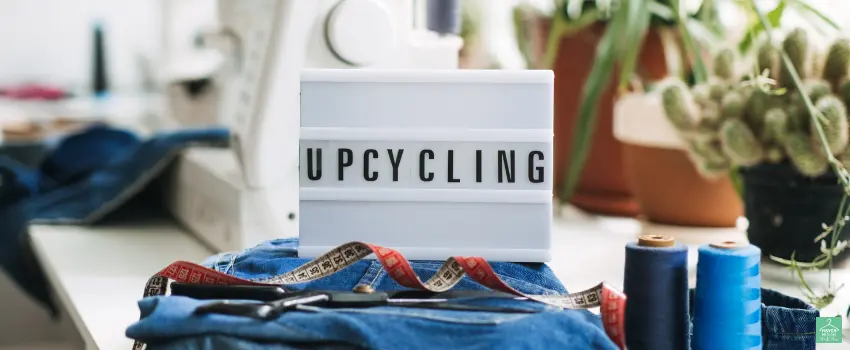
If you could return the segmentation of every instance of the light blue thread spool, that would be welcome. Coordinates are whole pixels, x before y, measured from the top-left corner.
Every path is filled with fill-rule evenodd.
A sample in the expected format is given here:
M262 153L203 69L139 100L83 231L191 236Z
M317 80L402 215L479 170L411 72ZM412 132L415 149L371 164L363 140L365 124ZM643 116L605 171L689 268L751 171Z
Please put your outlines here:
M692 350L743 350L762 349L761 325L760 268L761 251L756 246L731 242L725 242L718 244L704 245L699 248L699 258L697 268L697 282L694 300L693 319L693 334L691 346Z

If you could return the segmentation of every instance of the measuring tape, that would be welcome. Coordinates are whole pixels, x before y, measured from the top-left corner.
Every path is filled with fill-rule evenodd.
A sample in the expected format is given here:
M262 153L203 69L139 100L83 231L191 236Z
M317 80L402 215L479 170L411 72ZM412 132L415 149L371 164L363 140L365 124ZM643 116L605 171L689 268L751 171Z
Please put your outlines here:
M287 273L258 280L247 280L228 275L191 262L179 261L171 264L151 277L145 286L144 297L166 295L168 280L182 283L238 285L288 285L312 281L329 276L375 253L378 260L391 278L404 287L439 292L447 291L457 284L466 275L482 285L494 290L508 293L546 304L568 309L587 309L599 307L605 332L621 349L625 349L624 317L626 298L624 294L603 283L587 290L565 295L529 295L516 290L500 279L487 261L479 257L450 257L428 281L422 283L405 257L396 250L375 245L358 242L351 242L342 245L303 265ZM143 350L144 344L136 340L133 350Z

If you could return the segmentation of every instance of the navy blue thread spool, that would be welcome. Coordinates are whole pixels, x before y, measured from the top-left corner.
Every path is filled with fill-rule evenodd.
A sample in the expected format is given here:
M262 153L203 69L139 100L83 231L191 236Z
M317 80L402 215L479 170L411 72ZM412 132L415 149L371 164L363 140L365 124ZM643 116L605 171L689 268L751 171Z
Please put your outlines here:
M693 323L693 337L691 345L692 350L727 350L762 349L760 266L761 252L759 248L752 245L733 242L725 242L717 244L704 245L699 248L699 257L697 269L697 283L694 298Z
M688 292L687 247L676 244L675 239L668 236L648 235L639 237L638 243L629 243L626 247L624 291L628 299L625 312L626 345L629 350L688 350L689 337Z

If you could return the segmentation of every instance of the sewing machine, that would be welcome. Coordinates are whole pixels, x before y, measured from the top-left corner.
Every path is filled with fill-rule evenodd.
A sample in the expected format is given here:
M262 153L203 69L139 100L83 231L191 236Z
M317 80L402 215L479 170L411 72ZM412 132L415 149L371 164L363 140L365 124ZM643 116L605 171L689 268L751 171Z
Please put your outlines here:
M244 249L270 239L297 236L299 213L299 74L303 68L346 68L355 69L426 68L449 69L456 68L462 41L458 36L444 29L430 30L426 28L426 1L376 0L219 0L219 14L223 29L220 35L226 43L226 65L214 78L222 91L216 120L234 130L233 148L229 149L192 149L180 157L173 173L167 206L178 220L213 249L223 251ZM444 23L459 10L447 6L441 14L432 7L429 16L445 16L431 23Z

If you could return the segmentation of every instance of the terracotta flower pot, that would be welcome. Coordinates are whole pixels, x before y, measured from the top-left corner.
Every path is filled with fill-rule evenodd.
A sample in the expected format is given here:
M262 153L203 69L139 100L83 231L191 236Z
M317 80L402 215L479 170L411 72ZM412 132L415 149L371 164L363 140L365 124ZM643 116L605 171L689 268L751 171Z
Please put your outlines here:
M639 205L641 213L648 221L661 224L685 226L716 227L735 227L738 219L743 213L742 202L728 176L713 180L708 180L700 175L684 150L684 146L665 117L659 95L652 93L632 93L620 98L616 107L614 132L619 140L625 143L624 156L627 177Z
M530 20L526 28L530 42L531 51L535 52L531 64L532 68L550 68L554 71L555 77L554 163L555 195L560 195L571 161L575 128L585 82L596 59L596 48L607 26L600 22L561 38L553 66L545 67L542 61L551 25L551 18L539 16ZM624 170L623 144L613 136L613 110L616 97L616 74L612 74L611 81L598 100L595 131L591 138L589 154L570 202L582 210L593 213L622 216L636 216L639 210ZM638 59L637 71L643 78L660 79L667 75L667 66L663 42L658 32L653 30L648 34Z

